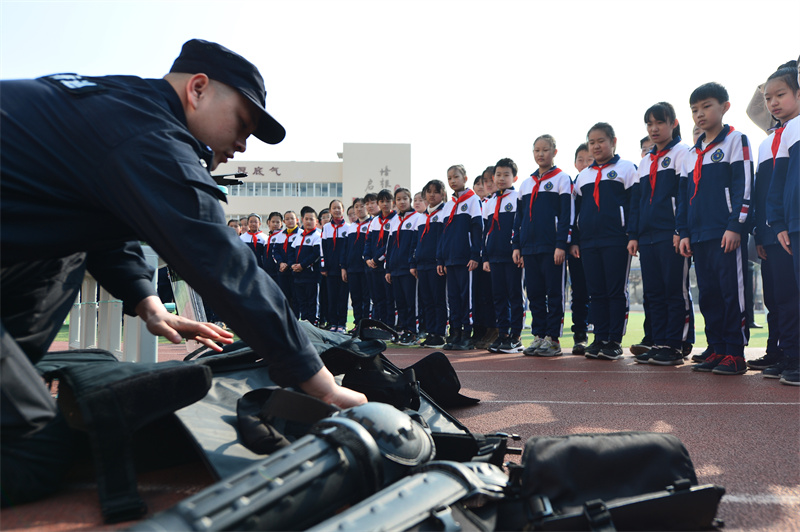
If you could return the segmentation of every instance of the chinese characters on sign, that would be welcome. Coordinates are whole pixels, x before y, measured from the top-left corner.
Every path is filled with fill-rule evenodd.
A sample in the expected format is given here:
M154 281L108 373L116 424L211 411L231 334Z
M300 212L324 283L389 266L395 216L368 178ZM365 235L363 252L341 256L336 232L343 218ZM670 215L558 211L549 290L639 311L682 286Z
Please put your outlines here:
M390 181L388 177L391 170L390 170L387 165L382 168L378 170L381 177L379 183L381 189L387 189L391 190L392 186ZM375 189L373 178L369 178L366 185L365 189L365 193L369 193Z

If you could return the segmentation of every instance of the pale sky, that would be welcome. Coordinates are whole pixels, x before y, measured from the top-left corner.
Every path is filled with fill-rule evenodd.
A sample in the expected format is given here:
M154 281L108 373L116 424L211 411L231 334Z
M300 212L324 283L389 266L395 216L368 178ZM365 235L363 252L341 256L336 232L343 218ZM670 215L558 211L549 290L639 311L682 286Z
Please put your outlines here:
M532 140L544 133L553 134L558 144L557 164L574 177L573 152L593 123L606 120L616 129L620 156L640 163L639 139L646 135L642 114L652 104L665 99L676 107L686 141L691 144L690 92L705 81L718 81L727 87L733 104L725 120L749 136L755 147L766 135L746 117L745 110L755 89L781 64L800 54L800 2L776 0L747 1L675 0L658 4L639 0L481 1L408 0L402 1L279 0L251 1L72 1L0 0L0 79L33 77L65 71L87 75L126 74L159 78L167 72L184 41L194 37L216 41L244 56L261 68L268 92L267 109L288 129L285 141L273 147L251 138L246 152L234 160L299 161L335 161L344 142L411 143L413 189L419 189L429 178L445 179L449 165L464 164L471 178L504 156L516 160L522 178L536 169L531 152Z

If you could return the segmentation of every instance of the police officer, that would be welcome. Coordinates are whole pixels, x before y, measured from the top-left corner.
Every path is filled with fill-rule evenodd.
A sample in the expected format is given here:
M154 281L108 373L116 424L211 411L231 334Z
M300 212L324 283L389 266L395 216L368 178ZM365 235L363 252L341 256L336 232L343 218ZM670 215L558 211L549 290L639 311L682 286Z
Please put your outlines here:
M144 79L128 76L86 77L70 74L0 82L0 105L3 127L0 149L0 260L1 267L0 360L2 490L17 502L41 496L62 459L57 450L64 426L52 400L32 365L47 351L76 296L86 270L125 304L126 313L140 315L150 331L178 343L183 336L213 346L213 341L231 343L232 335L211 324L202 324L168 313L151 286L153 271L145 262L138 241L145 241L181 275L254 350L269 360L271 375L280 385L297 385L311 395L344 408L365 402L364 395L338 386L301 329L277 285L258 267L255 257L226 225L219 201L224 199L209 172L244 149L249 135L276 145L285 137L285 129L264 109L266 93L260 71L246 59L215 43L192 39L186 43L165 79Z

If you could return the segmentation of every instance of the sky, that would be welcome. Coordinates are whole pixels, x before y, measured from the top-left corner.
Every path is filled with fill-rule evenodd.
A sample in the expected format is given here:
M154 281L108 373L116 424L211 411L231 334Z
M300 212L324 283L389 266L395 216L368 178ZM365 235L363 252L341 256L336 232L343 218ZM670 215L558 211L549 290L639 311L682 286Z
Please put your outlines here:
M573 153L593 123L604 121L615 127L620 157L640 163L639 140L646 135L643 116L648 106L663 100L675 105L685 138L691 143L691 117L688 100L693 89L709 80L724 84L730 93L731 108L725 119L757 144L767 136L744 114L755 89L781 64L800 55L796 22L800 19L800 2L777 0L746 1L673 0L662 5L640 0L547 1L467 0L344 1L338 0L185 1L181 0L25 1L0 0L0 79L28 78L66 71L90 75L123 74L160 78L168 71L183 42L194 37L215 41L241 54L258 66L267 85L267 110L287 128L287 139L273 147L251 137L246 153L235 156L241 161L336 161L344 143L411 143L413 190L434 178L446 181L446 169L453 164L464 164L470 179L504 156L516 160L523 178L537 169L530 150L535 137L548 132L557 140L556 164L574 176Z

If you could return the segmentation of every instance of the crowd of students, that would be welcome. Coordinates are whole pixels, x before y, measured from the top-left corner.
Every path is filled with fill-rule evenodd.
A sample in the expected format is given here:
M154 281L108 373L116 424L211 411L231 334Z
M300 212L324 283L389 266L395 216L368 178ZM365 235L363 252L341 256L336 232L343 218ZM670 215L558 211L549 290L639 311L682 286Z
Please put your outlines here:
M646 321L644 340L630 349L638 364L681 365L692 350L694 327L688 280L690 262L694 262L708 348L693 357L695 371L734 376L756 368L786 384L800 385L799 258L790 245L800 239L800 179L797 135L800 90L795 62L771 75L764 88L765 104L779 125L759 148L756 175L747 137L722 120L730 105L726 89L715 82L702 85L691 94L690 105L696 133L693 146L684 143L673 105L659 101L643 113L648 136L639 166L616 155L616 136L610 123L598 123L589 128L586 142L575 151L575 178L555 165L556 139L544 133L532 143L537 170L515 188L519 169L512 159L502 159L473 180L472 190L464 166L452 165L445 175L454 196L447 202L445 183L433 178L417 195L402 187L356 198L346 212L342 201L334 199L320 216L308 206L300 212L270 213L268 234L260 232L260 216L250 215L242 240L254 250L263 268L280 285L299 318L345 333L348 295L356 322L369 316L398 328L401 344L449 350L480 349L545 357L560 356L565 311L567 268L571 277L574 353L597 360L616 360L624 356L621 345L628 316L627 284L632 256L640 256ZM764 357L746 363L743 352L749 338L744 296L748 237L753 235L762 264L765 303L768 309L769 342ZM526 348L521 343L525 307L523 289L527 296L534 342ZM594 341L588 342L589 323L593 326Z

